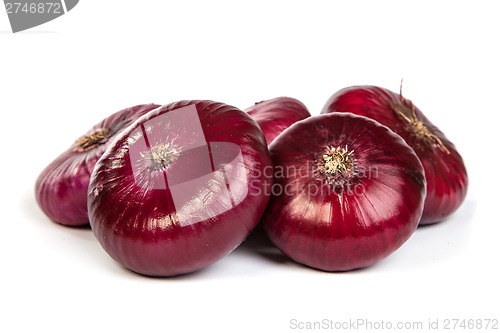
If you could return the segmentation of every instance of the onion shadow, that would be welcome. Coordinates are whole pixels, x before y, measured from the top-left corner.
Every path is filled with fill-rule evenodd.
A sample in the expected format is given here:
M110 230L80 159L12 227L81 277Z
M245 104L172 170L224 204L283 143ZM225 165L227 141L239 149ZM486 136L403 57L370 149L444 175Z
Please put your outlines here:
M378 266L383 270L410 270L419 269L433 265L438 265L452 258L459 256L465 252L470 241L471 230L477 208L477 201L466 200L458 211L445 220L434 224L419 226L407 242L397 251L381 261Z
M247 254L251 254L256 255L265 259L270 262L279 264L296 263L285 255L272 243L267 235L264 230L261 223L259 223L250 234L247 238L235 251Z

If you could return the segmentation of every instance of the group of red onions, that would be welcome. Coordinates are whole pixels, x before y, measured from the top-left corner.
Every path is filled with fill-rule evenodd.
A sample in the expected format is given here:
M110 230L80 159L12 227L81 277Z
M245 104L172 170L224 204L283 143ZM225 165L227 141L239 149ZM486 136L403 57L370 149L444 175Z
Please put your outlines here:
M355 86L338 91L328 101L319 116L312 116L302 103L292 98L282 97L258 103L244 111L226 104L210 101L182 101L162 106L151 104L135 106L113 114L89 130L44 170L36 181L36 199L44 213L55 222L70 226L90 225L97 239L110 256L126 267L138 273L153 276L171 276L192 272L216 262L240 245L260 221L269 238L278 249L296 262L325 271L344 271L368 266L391 254L407 241L418 225L440 222L457 210L465 198L468 182L465 166L455 147L437 127L433 125L413 103L399 94L374 86Z

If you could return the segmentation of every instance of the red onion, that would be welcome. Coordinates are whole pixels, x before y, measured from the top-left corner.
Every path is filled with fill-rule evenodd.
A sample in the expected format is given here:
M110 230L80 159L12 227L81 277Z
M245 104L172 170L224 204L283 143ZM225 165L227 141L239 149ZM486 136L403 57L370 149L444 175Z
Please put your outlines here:
M411 101L403 97L402 93L398 94L388 90L374 86L356 86L341 90L333 95L328 101L323 109L322 113L339 112L348 112L371 118L388 127L401 136L415 151L424 166L427 183L427 193L421 225L435 223L441 221L454 212L461 205L465 198L468 184L467 172L462 158L455 147L439 129L431 123Z
M295 99L288 97L280 97L256 103L255 105L244 110L254 118L261 128L265 136L268 145L282 132L292 124L305 118L310 117L310 113L303 103Z
M179 101L154 110L132 125L115 140L96 165L89 185L88 204L89 216L92 230L104 249L117 261L126 267L141 274L153 276L169 276L192 272L211 264L223 257L239 245L257 224L266 206L272 181L272 165L264 136L257 124L249 115L231 106L210 101Z
M149 111L160 106L153 104L139 105L122 110L115 113L94 126L84 135L74 142L71 146L44 169L37 179L35 189L36 199L43 212L52 220L63 225L76 226L88 224L87 203L87 193L90 176L95 164L115 136L128 125Z
M263 226L271 241L285 254L297 262L326 271L344 271L368 266L387 256L396 250L412 235L418 224L423 208L426 186L423 168L414 151L397 135L387 128L370 119L350 114L335 113L309 118L296 123L282 133L269 147L275 170L271 198L263 218Z

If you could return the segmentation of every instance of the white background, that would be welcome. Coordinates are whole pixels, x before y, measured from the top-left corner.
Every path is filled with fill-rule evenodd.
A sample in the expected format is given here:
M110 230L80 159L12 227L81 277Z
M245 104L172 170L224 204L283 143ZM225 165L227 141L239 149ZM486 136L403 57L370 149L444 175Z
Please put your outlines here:
M2 207L0 252L1 260L0 332L147 332L216 331L225 332L295 332L289 321L344 321L366 319L375 322L421 321L426 329L428 320L463 319L499 318L499 246L498 189L499 60L500 6L493 1L176 1L108 1L83 0L67 15L22 33L11 34L6 13L0 12L0 79ZM89 229L72 229L50 222L38 208L34 199L34 183L41 170L86 130L113 112L135 104L154 102L164 104L182 99L210 99L245 108L258 101L280 96L292 96L304 102L313 114L318 114L329 96L342 87L370 83L398 91L400 79L404 77L404 92L456 145L468 166L470 185L466 201L456 214L439 225L418 229L412 238L394 254L370 268L346 273L325 273L299 266L250 242L207 269L181 277L162 279L146 278L123 269L104 252Z

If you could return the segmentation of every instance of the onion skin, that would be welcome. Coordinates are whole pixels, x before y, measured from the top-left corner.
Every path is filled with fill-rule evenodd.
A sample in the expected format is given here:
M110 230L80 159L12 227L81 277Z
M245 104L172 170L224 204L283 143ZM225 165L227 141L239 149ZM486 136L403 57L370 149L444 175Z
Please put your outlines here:
M255 105L245 110L260 126L265 136L268 145L271 144L274 139L287 128L296 122L304 119L310 117L310 113L303 103L293 98L287 97L279 97L277 98L255 103Z
M275 170L275 174L272 195L263 218L263 226L270 239L283 253L299 263L325 271L346 271L369 266L394 252L409 238L417 227L422 213L426 190L426 185L423 167L413 150L398 136L389 129L368 118L345 113L335 113L308 118L293 125L282 133L269 147ZM337 179L332 183L320 169L325 147L346 147L353 171L340 184Z
M372 86L353 86L339 91L329 98L321 113L342 112L348 112L371 118L388 127L403 138L415 151L424 166L427 182L427 194L423 213L420 225L432 224L442 221L458 209L465 199L468 185L467 171L462 158L451 141L435 126L423 114L410 100L404 99L401 95L380 87ZM405 110L408 117L413 107L416 117L436 138L432 137L423 138L416 135L412 126L402 116L398 116L397 110Z
M172 276L192 272L212 264L233 250L248 236L259 220L269 199L267 188L272 184L272 164L264 136L257 124L250 116L235 107L211 101L181 101L163 106L143 117L121 134L98 162L92 175L88 196L88 207L91 226L96 237L106 252L125 267L140 274L151 276ZM263 172L267 167L271 172Z
M106 136L101 138L93 147L87 146L81 149L81 143L76 141L41 172L35 184L35 194L37 202L44 213L52 220L60 224L70 226L79 226L88 225L87 202L87 192L91 173L96 163L112 140L123 129L141 116L160 105L146 104L135 106L116 112L91 128L82 138L88 137L102 129L108 129Z

